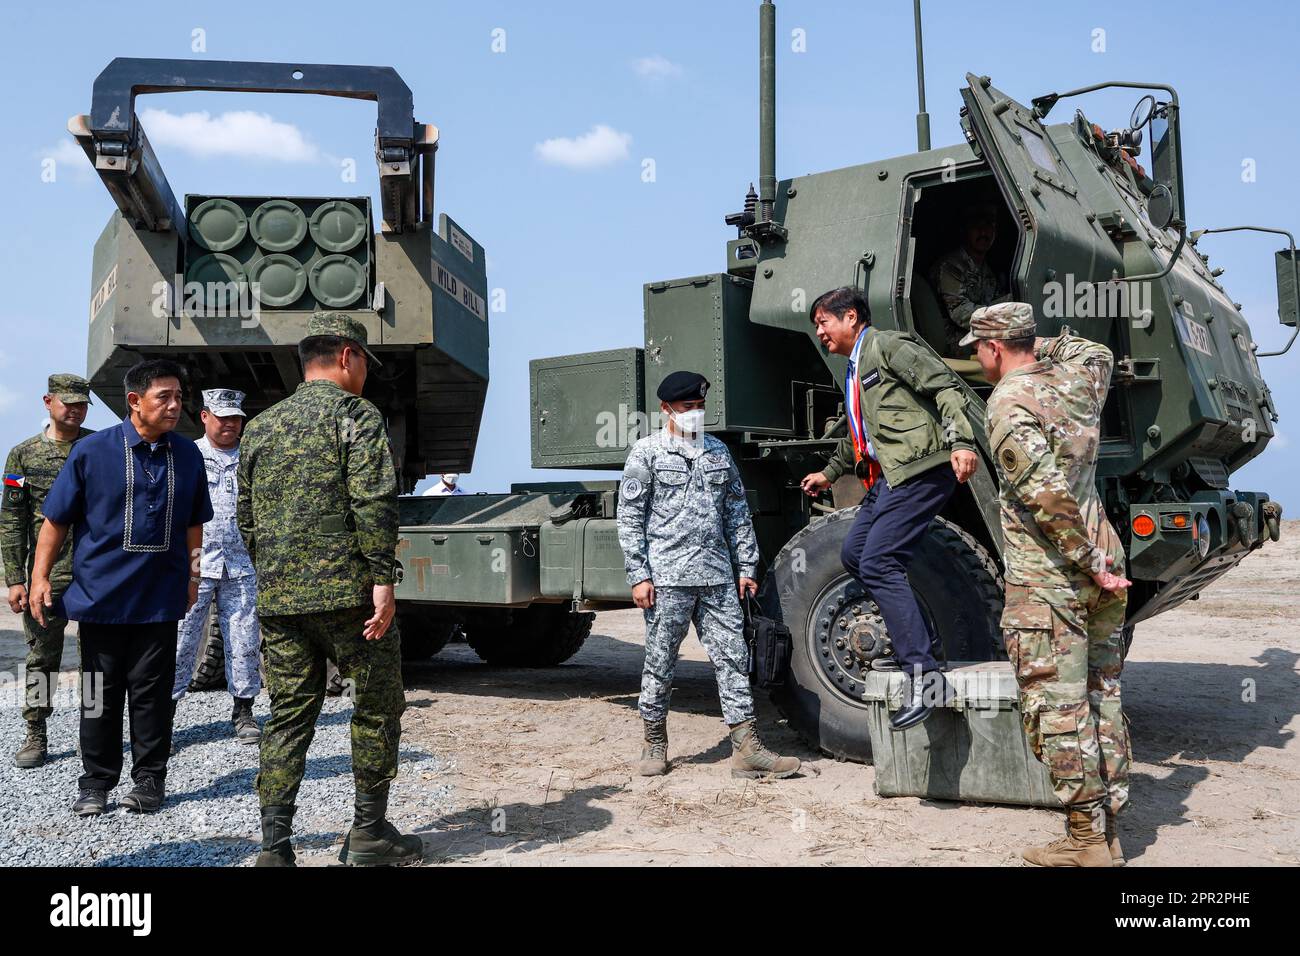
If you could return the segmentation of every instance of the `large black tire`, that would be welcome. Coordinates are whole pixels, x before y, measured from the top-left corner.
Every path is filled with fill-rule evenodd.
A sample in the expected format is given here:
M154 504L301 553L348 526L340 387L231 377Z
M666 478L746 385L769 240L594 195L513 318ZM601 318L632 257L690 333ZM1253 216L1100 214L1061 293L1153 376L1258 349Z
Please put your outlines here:
M539 604L524 608L478 609L465 613L465 639L482 660L495 666L544 667L558 665L576 654L590 633L595 613L570 611L567 604Z
M441 651L452 638L460 624L460 615L440 609L415 605L401 605L398 614L398 626L400 635L402 659L406 661L420 661L429 659Z
M822 638L829 636L827 611L836 595L853 594L856 587L841 565L840 550L858 509L848 508L816 520L792 538L780 552L766 578L761 598L764 609L786 623L793 635L793 652L788 678L771 695L793 728L813 746L837 758L865 762L871 757L866 704L860 699L863 687L851 674L836 670L835 655L842 654ZM916 550L907 575L924 613L930 619L941 647L935 653L950 662L1005 659L999 624L1003 602L1002 582L995 562L974 538L946 520L936 519ZM869 595L848 599L855 607L870 603Z
M187 691L193 692L224 689L227 685L224 670L224 645L215 608L209 615L205 637L198 653L196 666Z

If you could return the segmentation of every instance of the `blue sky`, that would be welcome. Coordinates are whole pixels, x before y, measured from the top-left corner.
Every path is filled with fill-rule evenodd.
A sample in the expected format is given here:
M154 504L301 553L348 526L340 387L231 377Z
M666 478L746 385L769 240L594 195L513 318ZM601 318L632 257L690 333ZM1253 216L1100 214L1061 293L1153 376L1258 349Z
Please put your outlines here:
M135 2L127 12L102 3L8 4L0 15L0 74L5 82L7 148L0 153L8 241L0 267L8 293L0 301L0 444L7 447L37 430L47 372L83 371L91 247L114 207L64 129L68 116L89 111L92 80L114 55L378 64L395 66L414 91L416 119L440 126L437 203L486 246L490 288L505 290L506 311L492 314L491 386L470 490L504 490L511 480L571 474L529 470L527 361L535 357L641 344L641 286L648 281L718 271L724 267L725 213L737 210L756 169L756 0L629 3L420 2L368 13L365 5L321 0L301 5L231 2L198 9L172 3ZM1109 79L1163 81L1176 86L1183 106L1188 213L1192 228L1245 224L1300 227L1300 186L1290 169L1300 149L1294 109L1300 17L1295 4L1154 4L1008 2L986 16L979 5L932 0L925 5L928 104L935 146L959 141L959 90L966 72L986 73L1018 100ZM916 109L910 2L862 2L778 2L778 176L799 175L913 151ZM374 188L373 104L315 97L183 94L140 98L136 109L166 110L145 123L176 193L332 195ZM1286 340L1276 318L1272 239L1228 236L1202 240L1265 351ZM1299 345L1291 355L1262 361L1281 413L1280 439L1234 479L1234 486L1268 491L1285 502L1300 455L1292 438L1300 408ZM1124 124L1136 95L1116 92L1080 101L1091 119L1110 129ZM341 184L338 162L356 158L358 183ZM42 160L55 158L56 181L42 182ZM87 423L100 428L112 420L100 405ZM641 181L646 158L654 160L655 182ZM791 50L795 29L803 30L806 52ZM252 157L226 153L238 142L254 149ZM217 131L196 145L185 130ZM1254 182L1242 181L1245 161L1253 160ZM197 30L207 51L193 52Z

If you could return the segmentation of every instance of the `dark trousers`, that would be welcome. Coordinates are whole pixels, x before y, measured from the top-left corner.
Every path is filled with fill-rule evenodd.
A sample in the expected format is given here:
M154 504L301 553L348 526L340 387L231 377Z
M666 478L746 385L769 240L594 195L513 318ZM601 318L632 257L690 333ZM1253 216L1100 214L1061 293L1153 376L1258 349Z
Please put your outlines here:
M883 479L878 480L868 493L843 544L840 560L848 573L855 577L878 605L899 662L910 674L918 667L923 671L935 670L939 666L931 651L932 633L922 614L906 573L915 549L932 521L951 497L956 487L956 478L949 464L944 463L910 479L896 488L889 487Z
M119 782L123 765L122 720L124 704L129 707L133 781L148 776L163 781L171 745L173 710L171 692L175 669L177 623L171 622L141 624L107 624L80 622L80 642L83 694L81 704L80 739L84 772L79 781L80 788L110 790Z

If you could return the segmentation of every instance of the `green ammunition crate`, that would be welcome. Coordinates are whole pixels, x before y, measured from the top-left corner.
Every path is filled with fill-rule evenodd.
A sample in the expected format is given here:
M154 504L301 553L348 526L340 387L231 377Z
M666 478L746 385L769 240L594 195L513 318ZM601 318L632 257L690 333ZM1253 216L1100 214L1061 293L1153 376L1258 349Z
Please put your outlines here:
M906 675L901 672L869 672L863 699L871 705L869 725L877 794L884 797L909 796L946 800L1059 807L1047 770L1034 756L1022 729L1015 676L1008 662L956 663L944 674L954 694L945 707L936 708L925 722L902 732L891 731L888 717L902 705Z
M541 526L541 590L544 597L594 601L631 601L631 591L626 578L623 552L618 542L616 520L611 518L581 518L558 524L549 521Z

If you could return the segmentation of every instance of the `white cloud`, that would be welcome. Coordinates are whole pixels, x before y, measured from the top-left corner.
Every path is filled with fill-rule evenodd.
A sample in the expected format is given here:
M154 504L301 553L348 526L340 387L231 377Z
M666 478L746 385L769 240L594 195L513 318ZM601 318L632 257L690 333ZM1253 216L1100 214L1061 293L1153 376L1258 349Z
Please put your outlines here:
M166 110L150 108L138 114L151 143L156 147L172 147L201 158L233 156L247 157L291 163L313 163L324 160L319 150L295 125L275 120L269 114L251 111L228 111L215 116L206 111L199 111L175 114Z
M658 54L639 58L632 62L634 72L641 77L654 80L662 80L679 77L684 73L683 67Z
M537 157L544 162L576 169L588 169L611 164L628 158L628 148L632 139L630 134L621 132L603 124L597 124L587 132L577 137L556 137L537 144L534 149Z

